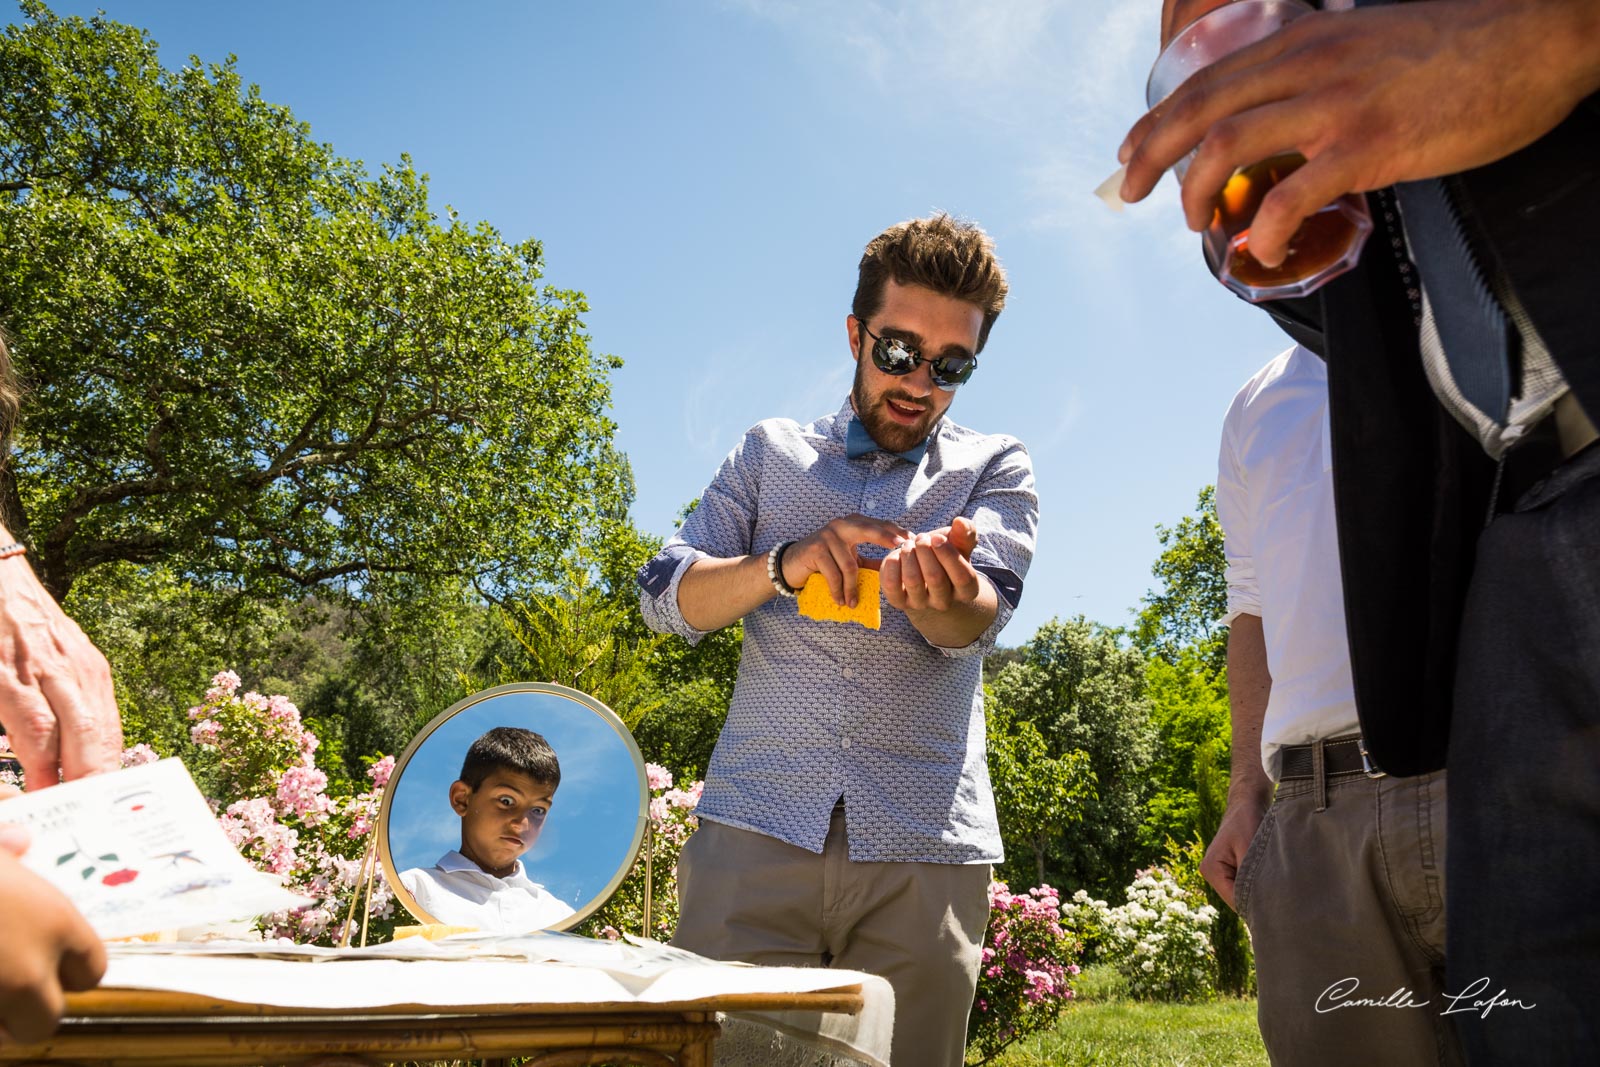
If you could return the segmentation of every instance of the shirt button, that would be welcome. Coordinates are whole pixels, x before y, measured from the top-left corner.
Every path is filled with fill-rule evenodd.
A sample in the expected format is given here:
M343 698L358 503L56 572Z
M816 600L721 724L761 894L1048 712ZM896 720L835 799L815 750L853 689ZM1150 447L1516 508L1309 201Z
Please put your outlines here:
M841 749L849 749L851 745L850 739L846 737L841 740Z
M847 666L841 669L841 673L842 677L848 680L854 678L855 674L853 668Z
M870 510L876 507L877 501L873 498L868 498L863 501L863 508Z

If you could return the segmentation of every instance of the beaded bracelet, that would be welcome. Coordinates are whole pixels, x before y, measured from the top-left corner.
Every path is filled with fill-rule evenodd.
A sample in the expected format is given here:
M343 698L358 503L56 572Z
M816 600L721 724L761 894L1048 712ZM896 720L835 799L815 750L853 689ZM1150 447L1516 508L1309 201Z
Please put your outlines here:
M0 548L0 560L23 555L27 552L26 546L19 542L14 542Z
M779 595L788 598L796 598L798 591L789 585L783 577L781 567L781 559L784 551L795 542L779 542L769 552L767 558L767 570L772 586Z

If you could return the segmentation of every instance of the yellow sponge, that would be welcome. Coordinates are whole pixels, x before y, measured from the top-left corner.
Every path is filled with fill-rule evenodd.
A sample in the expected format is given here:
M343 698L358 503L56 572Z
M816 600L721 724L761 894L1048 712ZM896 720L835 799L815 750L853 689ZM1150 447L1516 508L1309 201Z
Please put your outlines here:
M419 937L433 941L457 934L473 932L478 932L476 927L442 924L428 924L413 926L401 926L394 929L393 936L394 941L409 937Z
M855 622L869 629L878 630L881 624L880 577L878 571L862 567L857 572L858 605L853 609L839 605L834 601L825 578L820 574L814 573L808 577L797 598L799 615L822 621Z

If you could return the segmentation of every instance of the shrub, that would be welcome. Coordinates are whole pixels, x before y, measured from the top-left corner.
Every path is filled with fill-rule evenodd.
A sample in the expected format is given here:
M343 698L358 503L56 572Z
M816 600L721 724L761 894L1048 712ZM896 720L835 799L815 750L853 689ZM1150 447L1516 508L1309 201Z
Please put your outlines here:
M967 1053L971 1064L986 1064L1008 1046L1026 1035L1052 1027L1064 1006L1074 995L1069 982L1080 971L1075 961L1081 948L1063 924L1059 896L1050 886L1037 886L1022 894L1012 894L1004 882L990 883L991 916L984 944L976 996L969 1015Z
M372 761L366 772L372 788L354 794L329 794L327 775L315 765L318 739L301 721L297 707L284 697L239 691L240 679L231 670L216 674L201 703L189 709L190 741L198 752L176 753L195 771L225 833L245 858L262 870L282 877L287 888L315 899L303 908L262 917L258 924L265 934L305 943L338 944L348 917L355 932L361 928L361 915L350 910L363 886L362 869L383 794L395 762L391 755ZM382 939L392 931L396 914L389 888L373 868L368 937ZM158 759L151 746L140 744L124 752L124 766Z
M1127 979L1129 995L1141 999L1175 1002L1212 999L1216 991L1216 961L1208 933L1218 913L1208 904L1199 903L1161 867L1139 872L1126 891L1127 903L1115 908L1079 889L1062 911L1068 926L1088 944L1095 959L1112 964Z
M572 932L615 939L625 932L665 941L670 940L679 915L676 882L676 862L682 847L699 823L694 813L703 789L703 781L695 781L686 789L675 788L672 772L655 764L646 764L651 795L649 829L638 859L611 899ZM647 877L646 856L649 860L651 914L648 930L643 919Z

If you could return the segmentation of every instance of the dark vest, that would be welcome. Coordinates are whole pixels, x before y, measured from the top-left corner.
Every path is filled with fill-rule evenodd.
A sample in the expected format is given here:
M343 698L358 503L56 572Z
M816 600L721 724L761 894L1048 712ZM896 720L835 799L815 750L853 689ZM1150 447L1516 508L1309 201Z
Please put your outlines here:
M1395 775L1421 774L1444 766L1452 704L1456 643L1477 535L1490 516L1495 467L1478 446L1439 406L1424 376L1411 309L1387 235L1380 222L1357 268L1308 298L1263 305L1293 337L1328 361L1335 508L1355 697L1363 733L1378 764ZM1475 251L1507 276L1588 417L1600 425L1600 99L1600 93L1583 101L1561 125L1534 144L1496 163L1458 175L1451 189L1470 226Z

